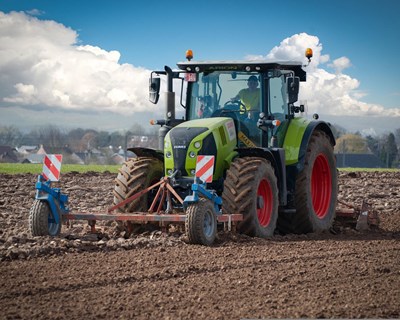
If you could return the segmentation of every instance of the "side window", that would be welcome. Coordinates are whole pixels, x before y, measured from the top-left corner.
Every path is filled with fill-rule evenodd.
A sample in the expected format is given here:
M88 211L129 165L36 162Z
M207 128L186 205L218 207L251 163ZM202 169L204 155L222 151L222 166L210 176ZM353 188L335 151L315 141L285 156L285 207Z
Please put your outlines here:
M278 77L280 78L272 78L269 80L270 96L270 110L272 114L282 114L282 116L285 112L286 100L284 81L282 77Z

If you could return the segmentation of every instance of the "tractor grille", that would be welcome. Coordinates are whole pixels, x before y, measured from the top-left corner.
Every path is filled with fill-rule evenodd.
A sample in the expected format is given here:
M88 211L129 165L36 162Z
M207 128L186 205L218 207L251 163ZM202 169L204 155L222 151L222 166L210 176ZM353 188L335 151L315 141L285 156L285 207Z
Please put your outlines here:
M192 141L196 137L202 133L208 130L207 128L196 128L190 127L186 128L182 127L178 127L180 128L175 128L170 131L170 137L173 150L174 164L174 170L180 170L183 176L189 175L185 169L185 164L187 153L188 146Z
M215 140L213 134L209 134L203 141L202 147L199 151L198 155L214 155L215 157L215 165L217 162L217 149ZM214 164L214 168L213 175L215 172L216 164L215 166Z

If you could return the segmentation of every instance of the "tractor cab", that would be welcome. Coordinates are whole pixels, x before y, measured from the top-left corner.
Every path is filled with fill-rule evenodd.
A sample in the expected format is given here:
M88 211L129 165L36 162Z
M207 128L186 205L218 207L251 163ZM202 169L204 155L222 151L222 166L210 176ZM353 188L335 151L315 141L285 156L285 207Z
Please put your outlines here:
M243 148L250 147L282 147L283 139L277 139L278 145L271 145L271 137L284 136L290 119L294 118L295 114L305 109L301 106L293 106L298 99L299 81L306 81L306 74L300 62L232 61L187 61L178 63L178 71L157 72L182 81L181 92L181 104L185 109L185 121L210 118L223 117L233 118L237 136L237 147ZM158 96L159 85L155 84L156 78L151 77L150 86L150 97ZM174 114L173 107L167 107L167 114ZM167 81L172 84L169 97L173 94L172 81ZM174 119L170 118L173 124Z
M205 63L197 63L193 66L189 63L177 64L181 68L189 72L183 75L187 83L186 120L192 120L201 118L224 117L229 117L233 119L238 133L238 147L268 147L271 136L276 134L278 130L285 127L286 120L294 117L295 109L293 105L297 98L299 79L293 70L279 69L280 65L263 63L251 63L227 62L223 64ZM278 120L268 128L272 130L263 130L259 127L263 120ZM199 73L190 73L194 66L194 70L201 69ZM289 95L294 90L296 94ZM266 135L265 131L271 133Z

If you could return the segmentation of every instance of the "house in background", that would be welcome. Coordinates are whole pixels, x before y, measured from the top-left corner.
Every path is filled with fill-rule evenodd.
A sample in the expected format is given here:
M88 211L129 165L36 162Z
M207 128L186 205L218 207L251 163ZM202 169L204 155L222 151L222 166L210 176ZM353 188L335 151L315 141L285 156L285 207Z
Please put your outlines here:
M16 163L18 162L18 158L16 152L15 154L16 149L9 146L0 146L0 162L3 163Z
M38 146L32 146L24 145L22 146L17 148L18 153L22 155L25 155L35 153L38 151Z

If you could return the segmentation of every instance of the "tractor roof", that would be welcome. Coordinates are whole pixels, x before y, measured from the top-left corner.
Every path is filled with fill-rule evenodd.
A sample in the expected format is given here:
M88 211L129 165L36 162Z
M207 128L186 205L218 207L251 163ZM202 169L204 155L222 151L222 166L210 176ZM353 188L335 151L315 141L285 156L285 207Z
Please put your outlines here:
M230 61L190 61L178 62L177 65L179 69L184 70L188 72L202 72L225 71L250 72L266 72L273 69L284 70L292 70L296 76L300 77L301 82L306 80L306 72L302 69L303 63L296 61L267 61L263 60L245 61L232 60Z

